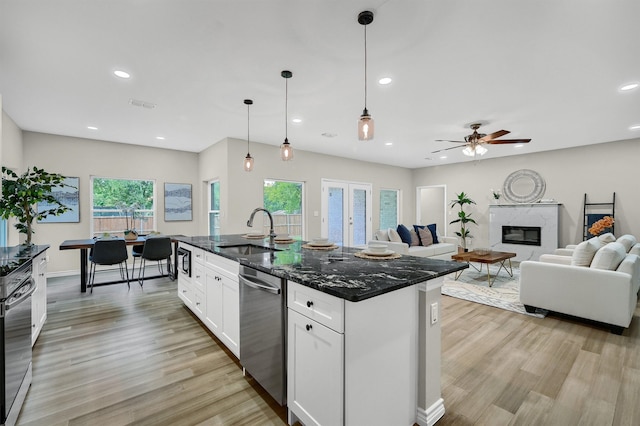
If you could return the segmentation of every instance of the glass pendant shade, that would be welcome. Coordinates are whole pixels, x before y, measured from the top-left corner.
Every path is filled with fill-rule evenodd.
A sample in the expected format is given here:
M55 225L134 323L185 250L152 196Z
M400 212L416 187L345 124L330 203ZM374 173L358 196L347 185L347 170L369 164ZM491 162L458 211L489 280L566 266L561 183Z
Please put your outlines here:
M472 157L476 155L476 154L481 156L487 153L489 149L487 149L481 145L478 145L474 148L473 148L469 146L465 147L462 151L463 154L467 156L471 156Z
M253 170L254 160L249 153L248 153L243 162L244 167L243 165L245 171L249 172Z
M292 159L293 159L293 149L288 141L288 139L285 139L284 143L281 145L280 150L281 159L284 161L288 161Z
M476 153L482 156L483 155L487 153L489 151L486 148L481 145L480 145L476 147Z
M363 113L360 117L358 121L358 139L364 141L373 139L374 133L374 121L368 113L367 109L364 109Z

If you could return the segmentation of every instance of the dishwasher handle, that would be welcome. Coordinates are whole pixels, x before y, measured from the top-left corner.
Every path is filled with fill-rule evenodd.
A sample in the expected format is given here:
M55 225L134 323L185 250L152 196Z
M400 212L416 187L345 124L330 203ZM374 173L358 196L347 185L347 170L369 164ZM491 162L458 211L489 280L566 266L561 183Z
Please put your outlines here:
M281 289L270 285L266 282L262 280L250 276L244 275L239 275L239 281L244 284L252 288L278 295L281 293Z

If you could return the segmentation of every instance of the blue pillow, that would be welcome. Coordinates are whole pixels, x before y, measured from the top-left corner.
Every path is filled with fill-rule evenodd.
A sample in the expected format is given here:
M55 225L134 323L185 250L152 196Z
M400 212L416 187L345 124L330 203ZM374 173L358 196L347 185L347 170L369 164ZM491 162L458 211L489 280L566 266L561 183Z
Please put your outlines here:
M408 228L401 224L400 223L397 227L397 231L403 243L407 243L405 244L411 245L411 234Z
M433 242L434 244L438 244L439 242L437 236L436 228L436 224L435 223L427 225L427 227L431 233L433 238Z

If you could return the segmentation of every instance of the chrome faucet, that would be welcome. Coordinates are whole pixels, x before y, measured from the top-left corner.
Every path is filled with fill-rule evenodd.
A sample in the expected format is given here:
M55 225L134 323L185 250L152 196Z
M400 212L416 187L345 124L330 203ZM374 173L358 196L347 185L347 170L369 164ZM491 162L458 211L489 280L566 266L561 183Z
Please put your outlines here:
M270 221L270 228L269 241L270 245L274 245L274 239L276 235L274 231L274 225L273 218L270 212L268 210L259 207L254 209L250 216L249 220L247 221L247 225L248 227L252 227L255 214L259 211L263 211L263 212L267 213L268 216Z

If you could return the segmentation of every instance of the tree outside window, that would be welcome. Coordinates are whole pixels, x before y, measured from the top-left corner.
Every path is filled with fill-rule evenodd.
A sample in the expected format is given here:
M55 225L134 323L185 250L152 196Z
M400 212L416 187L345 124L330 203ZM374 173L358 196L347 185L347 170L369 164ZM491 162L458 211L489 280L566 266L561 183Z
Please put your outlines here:
M302 239L304 226L303 219L303 183L299 182L295 182L274 180L265 180L263 188L263 207L271 212L274 220L274 229L277 234L286 234L295 239ZM263 221L265 229L265 234L269 234L269 220Z

